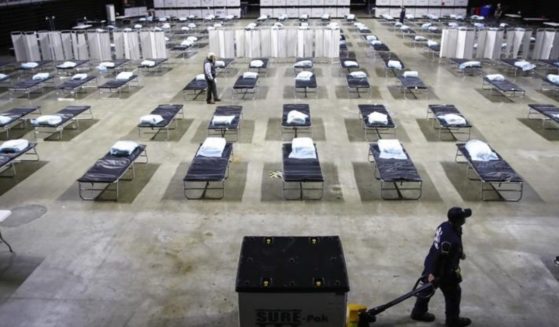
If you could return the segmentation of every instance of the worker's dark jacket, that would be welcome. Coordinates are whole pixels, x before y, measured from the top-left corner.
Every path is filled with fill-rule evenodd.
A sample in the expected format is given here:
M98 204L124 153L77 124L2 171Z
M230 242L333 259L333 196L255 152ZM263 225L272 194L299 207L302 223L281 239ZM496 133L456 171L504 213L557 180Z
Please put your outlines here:
M432 274L439 279L439 283L460 283L462 280L460 273L459 263L463 254L462 235L462 231L461 227L456 227L447 221L438 226L433 243L426 258L424 264L425 268L424 275Z

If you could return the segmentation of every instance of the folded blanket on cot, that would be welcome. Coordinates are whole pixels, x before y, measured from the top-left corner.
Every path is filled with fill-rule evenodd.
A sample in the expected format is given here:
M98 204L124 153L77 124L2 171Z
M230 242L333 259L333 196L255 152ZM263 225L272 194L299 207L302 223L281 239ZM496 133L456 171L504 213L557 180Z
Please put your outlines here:
M466 124L466 120L461 116L456 114L450 113L446 114L437 116L437 118L444 120L448 125L464 125Z
M156 62L151 60L144 60L141 62L141 66L152 67L154 67L156 64Z
M23 139L16 139L12 140L6 141L1 145L0 146L0 153L17 153L22 151L28 147L29 146L29 142L27 140Z
M99 66L109 68L114 68L115 66L116 65L112 62L101 62L99 65Z
M330 19L330 15L328 14L323 14L321 17L321 19L325 19L326 20Z
M367 78L367 74L365 72L361 71L354 71L356 72L351 72L349 75L354 78Z
M371 113L367 116L367 120L369 124L373 124L378 123L386 125L388 124L388 116L385 114L378 112L375 112L377 111Z
M203 143L200 147L196 155L196 156L213 157L221 157L227 141L223 138L217 137L207 137Z
M402 25L401 27L400 25L400 30L409 30L410 28L410 27L406 25Z
M504 81L505 79L503 75L499 74L490 74L485 76L486 78L487 79L491 81Z
M195 80L205 80L205 75L203 74L198 74L197 76L196 74Z
M131 141L118 141L111 147L110 152L110 154L116 156L128 156L132 154L137 147L139 147L139 144L135 142Z
M290 111L289 111L287 116L287 120L286 120L288 124L305 124L306 120L308 117L308 115L304 113L300 112L296 110L292 110Z
M346 60L345 59L344 64L347 67L359 67L359 65L356 61Z
M439 16L432 14L428 14L427 17L432 20L438 20L439 18Z
M474 25L473 23L474 27L479 28L483 28L486 26L482 23L474 23Z
M0 115L0 125L4 125L11 122L13 119L12 117L5 115Z
M32 124L35 125L46 125L55 126L61 123L62 121L62 117L58 115L42 115L33 120L32 119Z
M395 22L394 25L395 27L399 27L404 25L400 22Z
M141 29L143 26L140 24L135 24L134 27L136 29Z
M536 65L524 60L519 60L521 61L516 61L513 65L520 68L524 71L528 71L533 69L536 68Z
M555 84L559 85L559 75L553 74L548 74L547 76L547 80L554 84Z
M376 36L372 35L367 35L366 38L367 41L371 41L378 40L378 38Z
M394 19L393 16L385 14L383 14L382 17L383 18L386 20L392 20Z
M295 68L302 68L311 67L313 66L313 62L310 60L303 60L296 62L294 65Z
M381 41L377 40L373 40L369 43L372 45L382 45L383 43Z
M208 15L203 18L206 20L211 20L215 19L215 16L211 14Z
M417 35L417 36L414 37L414 40L417 41L427 41L427 38L426 37Z
M415 19L415 16L411 14L408 14L404 17L407 19L411 20Z
M227 15L224 17L226 20L230 20L234 19L235 16L233 15Z
M250 79L256 79L258 77L258 73L254 72L246 72L242 74L243 78Z
M308 81L312 79L313 73L309 71L301 71L303 72L299 72L295 78L295 80L304 81Z
M76 74L71 77L72 80L83 80L87 78L88 76L88 74L86 73L78 73L80 74Z
M454 28L458 27L459 26L458 23L454 22L449 22L448 25L449 27Z
M38 63L36 62L24 62L26 63L22 63L21 66L23 68L29 69L38 67Z
M189 23L187 26L190 28L196 28L197 26L197 25L193 23Z
M278 18L278 20L285 20L289 17L285 14L281 14Z
M165 120L163 118L161 115L149 114L150 115L145 115L139 118L141 123L145 123L153 125L156 125Z
M212 124L217 125L231 125L236 116L234 115L226 115L218 116L220 115L215 115L212 119Z
M131 32L132 30L132 28L127 28L129 27L125 28L122 30L125 32Z
M292 152L288 156L288 158L299 159L316 159L316 153L314 145L312 139L307 137L302 137L298 138L294 138L292 141Z
M188 36L186 40L190 40L190 41L194 42L198 41L198 38L194 36Z
M485 142L478 140L469 140L465 145L465 147L473 161L482 161L499 160L498 156L491 149Z
M299 27L299 29L309 29L309 27L308 23L304 22L303 21Z
M268 16L266 15L262 15L258 17L257 20L267 20L268 18Z
M43 80L49 78L49 73L45 72L41 72L43 73L38 73L34 75L33 75L32 79L35 80Z
M348 14L346 17L346 19L351 20L355 19L355 15L353 14Z
M308 14L303 14L298 18L303 19L308 19Z
M246 25L245 28L245 29L249 30L254 29L257 25L254 23L250 23Z
M220 23L214 23L213 26L214 28L218 28L222 27L222 24Z
M430 23L425 23L421 25L422 30L423 29L426 29L430 27L431 26L433 25Z
M178 20L181 21L187 21L187 17L179 17Z
M389 60L387 64L388 67L400 70L402 69L402 65L400 61L394 60Z
M284 25L282 24L283 23L275 22L272 27L272 29L279 29L283 28Z
M133 76L133 72L121 72L115 77L117 81L118 80L128 80Z
M157 20L159 20L159 22L166 22L167 20L167 18L165 17L161 17Z
M188 47L193 45L194 41L190 39L186 39L186 40L181 41L180 45L183 46L184 46Z
M403 77L405 78L410 77L418 77L418 72L416 71L407 71L403 73Z
M56 66L59 68L72 68L77 66L77 63L70 61L66 61L61 64Z
M462 70L466 69L467 68L471 68L475 67L480 68L481 66L481 62L477 61L468 61L459 65L459 69Z
M427 30L432 31L436 31L440 29L436 26L431 26L427 28L429 29Z
M0 80L2 80L6 78L7 77L9 76L5 74L1 74L0 72Z
M250 63L250 67L256 68L263 67L264 63L262 60L258 60L258 59L256 60L252 60Z
M482 16L476 15L472 15L470 18L473 20L483 20L486 19Z
M182 26L181 29L181 31L189 31L190 29L190 28L186 26Z
M340 28L338 23L334 22L333 22L329 24L328 23L327 28L334 30L336 30Z
M438 42L432 40L428 40L427 42L427 46L430 47L439 45L438 44Z
M395 159L404 160L408 158L404 151L399 140L395 139L382 139L378 141L378 145L380 152L380 158L385 159Z

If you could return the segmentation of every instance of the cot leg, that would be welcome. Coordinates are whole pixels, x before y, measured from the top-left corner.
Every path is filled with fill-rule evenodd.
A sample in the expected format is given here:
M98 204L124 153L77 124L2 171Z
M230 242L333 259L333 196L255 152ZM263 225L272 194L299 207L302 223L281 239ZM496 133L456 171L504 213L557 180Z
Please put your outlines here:
M14 252L11 246L3 237L0 231L0 241L4 243L8 246L10 252L12 253Z

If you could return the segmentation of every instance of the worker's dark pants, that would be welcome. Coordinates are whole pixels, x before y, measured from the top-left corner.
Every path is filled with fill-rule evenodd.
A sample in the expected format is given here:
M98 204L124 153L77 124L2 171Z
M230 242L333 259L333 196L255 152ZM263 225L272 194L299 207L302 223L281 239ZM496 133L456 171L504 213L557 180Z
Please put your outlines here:
M213 95L213 100L214 100L218 99L217 94L217 88L215 80L210 80L206 79L208 87L207 88L207 94L206 101L208 102L212 101L212 93Z
M461 286L457 283L441 283L439 287L443 293L445 299L446 317L447 322L455 321L459 318L460 312L461 290ZM415 305L412 312L412 315L420 315L426 313L428 310L428 305L431 297L422 297L421 294L417 298Z

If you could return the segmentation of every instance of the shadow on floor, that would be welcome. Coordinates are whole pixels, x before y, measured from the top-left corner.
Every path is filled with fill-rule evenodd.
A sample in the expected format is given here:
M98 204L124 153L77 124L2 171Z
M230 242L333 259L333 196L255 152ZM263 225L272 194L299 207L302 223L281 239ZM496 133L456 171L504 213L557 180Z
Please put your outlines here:
M349 119L345 118L344 121L349 141L352 142L372 142L378 140L380 136L372 129L368 129L366 138L360 119ZM403 142L409 142L410 139L405 130L399 122L395 118L393 120L396 126L394 129L387 130L380 135L384 138L394 138L398 139Z
M367 162L353 162L354 175L362 202L375 201L381 201L383 200L380 193L380 189L381 183L375 178L372 164ZM442 200L433 182L422 165L416 163L415 165L419 174L423 181L421 198L417 201L429 201L438 202ZM386 192L387 196L396 198L396 194L389 194L393 192Z
M62 133L61 138L58 132L56 132L44 138L45 141L63 141L65 142L70 141L100 121L96 119L83 119L79 121L79 128L74 129L72 128L65 128ZM37 136L45 135L42 133Z
M281 177L282 163L265 163L262 176L261 195L261 200L265 202L272 201L286 201L283 195L283 183ZM321 168L324 179L324 192L321 200L305 200L310 202L319 201L343 201L343 196L339 180L337 168L333 163L321 163Z
M546 127L545 129L542 125L542 120L538 119L518 118L518 120L540 136L549 141L559 141L559 128L556 127L557 124L554 124L548 121L545 125Z
M238 132L238 140L235 142L242 143L251 143L253 138L255 127L255 120L247 120L243 119L241 122L239 131ZM203 143L208 136L208 128L210 121L208 120L203 120L196 131L195 135L191 138L191 143L198 144ZM229 141L235 141L235 137L230 135L231 134L226 134L226 139Z
M294 133L290 131L282 133L281 123L282 119L280 118L271 118L268 120L265 139L267 141L290 141L294 137ZM311 137L314 141L324 141L326 140L324 123L322 118L313 118L311 113L312 127L307 130L302 130L298 131L298 136L307 136Z
M0 180L0 195L4 194L10 190L18 184L37 171L42 167L48 163L47 161L21 161L15 164L16 175L12 177L3 177L7 174L11 174L13 170L9 169L1 175Z
M458 131L454 131L451 134L448 129L436 129L439 124L432 119L422 119L416 119L418 126L419 124L420 129L428 142L464 142L468 141L468 132L466 128L461 129ZM474 127L472 127L469 139L473 139L484 140L484 139L480 132ZM440 138L439 135L439 130L440 132Z
M139 138L143 140L158 141L166 142L164 141L174 142L178 142L183 136L192 124L194 120L192 119L176 119L176 126L173 122L168 132L169 136L167 138L167 130L163 129L153 128L142 128L140 133L137 127L131 130L123 139L134 139Z
M5 245L0 244L0 304L8 299L40 265L43 262L44 258L40 257L29 256L17 253L19 249L14 248L15 253L10 253ZM5 236L9 243L9 231Z

